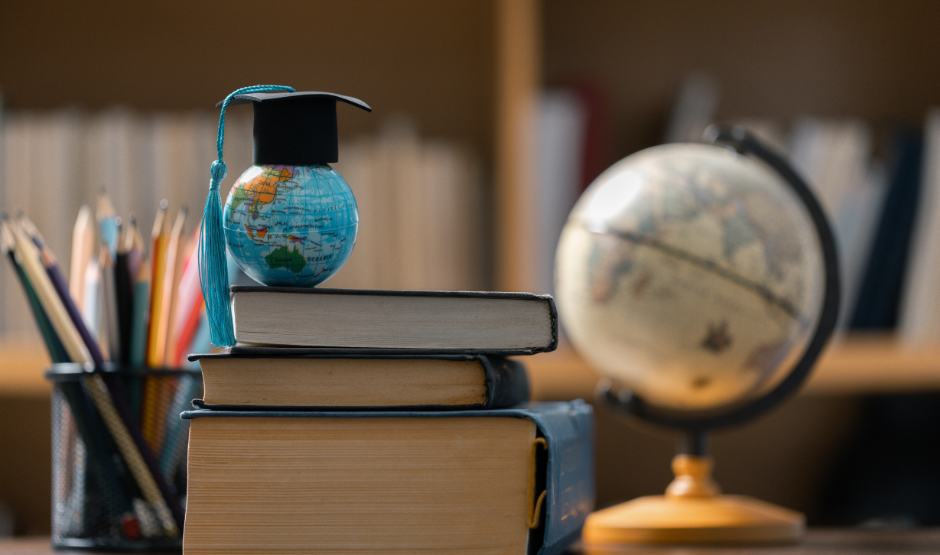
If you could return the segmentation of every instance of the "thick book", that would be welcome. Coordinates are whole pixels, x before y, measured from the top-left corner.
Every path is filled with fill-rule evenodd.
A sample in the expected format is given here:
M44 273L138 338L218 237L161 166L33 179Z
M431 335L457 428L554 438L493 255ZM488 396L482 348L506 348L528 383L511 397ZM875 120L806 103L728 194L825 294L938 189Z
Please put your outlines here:
M504 357L468 354L458 355L403 355L395 351L335 349L234 347L223 353L191 355L189 360L199 360L204 382L204 398L196 403L198 407L215 409L322 410L357 410L372 409L419 410L490 409L510 407L528 401L529 385L525 367L521 362Z
M308 347L398 349L404 352L467 353L525 355L554 350L557 345L557 312L551 296L522 293L445 291L398 291L232 286L235 335L239 344Z
M534 404L515 409L476 411L411 412L220 411L204 410L184 412L182 418L191 420L184 555L309 553L432 554L557 554L577 538L594 502L593 445L594 426L591 407L580 400L571 402Z

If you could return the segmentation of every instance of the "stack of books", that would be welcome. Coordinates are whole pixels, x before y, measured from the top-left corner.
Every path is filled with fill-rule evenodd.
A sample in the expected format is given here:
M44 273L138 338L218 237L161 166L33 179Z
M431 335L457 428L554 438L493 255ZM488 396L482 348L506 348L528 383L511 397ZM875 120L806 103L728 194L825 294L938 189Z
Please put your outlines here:
M232 287L237 346L218 354L193 355L203 369L205 394L183 418L190 420L189 480L183 545L185 555L245 553L375 553L548 554L561 552L577 538L594 501L592 412L583 401L529 404L526 370L515 357L553 350L557 343L557 317L552 297L512 293L385 291Z

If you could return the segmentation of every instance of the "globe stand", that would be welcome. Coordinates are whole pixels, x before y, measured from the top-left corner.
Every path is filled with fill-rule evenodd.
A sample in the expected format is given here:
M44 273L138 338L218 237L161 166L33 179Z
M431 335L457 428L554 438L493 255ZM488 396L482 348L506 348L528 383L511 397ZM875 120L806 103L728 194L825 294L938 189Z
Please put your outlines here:
M598 384L597 401L614 412L655 425L684 431L687 439L685 449L671 462L675 477L663 496L643 497L591 514L582 532L585 544L664 543L679 544L792 543L801 539L806 521L802 514L745 496L723 495L711 476L712 461L707 452L706 437L708 431L748 422L761 415L795 393L806 379L835 327L838 315L840 290L838 264L834 237L820 205L802 179L785 160L769 150L739 127L713 126L706 131L713 142L756 157L779 173L803 202L817 230L825 269L824 292L820 314L816 327L801 357L781 381L757 397L710 409L683 410L654 406L624 387L616 391L608 378Z
M697 454L679 454L671 461L675 477L666 490L665 495L642 497L590 514L583 531L583 540L589 544L621 544L625 543L674 544L794 543L801 538L805 527L805 519L802 514L746 496L722 495L719 487L711 476L712 458Z

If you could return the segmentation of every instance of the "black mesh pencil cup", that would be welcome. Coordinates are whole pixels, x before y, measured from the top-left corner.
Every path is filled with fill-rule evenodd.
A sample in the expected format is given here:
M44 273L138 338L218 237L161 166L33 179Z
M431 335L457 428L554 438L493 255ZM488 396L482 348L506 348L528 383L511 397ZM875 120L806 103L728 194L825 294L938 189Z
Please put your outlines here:
M111 365L101 368L66 363L52 365L45 374L54 386L52 400L52 547L57 548L135 552L179 552L182 547L183 510L186 493L186 451L188 439L188 422L179 418L180 412L189 408L192 400L201 396L202 380L199 370L133 369Z

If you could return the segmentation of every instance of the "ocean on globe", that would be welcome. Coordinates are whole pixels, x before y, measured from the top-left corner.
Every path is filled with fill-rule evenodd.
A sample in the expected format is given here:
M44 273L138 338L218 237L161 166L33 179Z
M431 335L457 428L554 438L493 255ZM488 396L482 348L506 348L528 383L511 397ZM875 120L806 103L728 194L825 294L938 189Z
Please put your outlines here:
M335 274L349 258L357 237L359 218L356 201L348 185L340 174L327 165L303 166L279 165L253 165L238 178L229 194L223 211L223 225L228 251L242 270L251 278L265 285L301 287L317 285Z
M671 144L647 149L621 160L598 177L577 202L561 234L556 256L556 296L563 328L575 348L595 369L625 386L651 405L680 410L713 409L756 396L782 379L805 349L820 317L824 285L823 251L812 220L799 197L773 170L760 161L711 144Z

